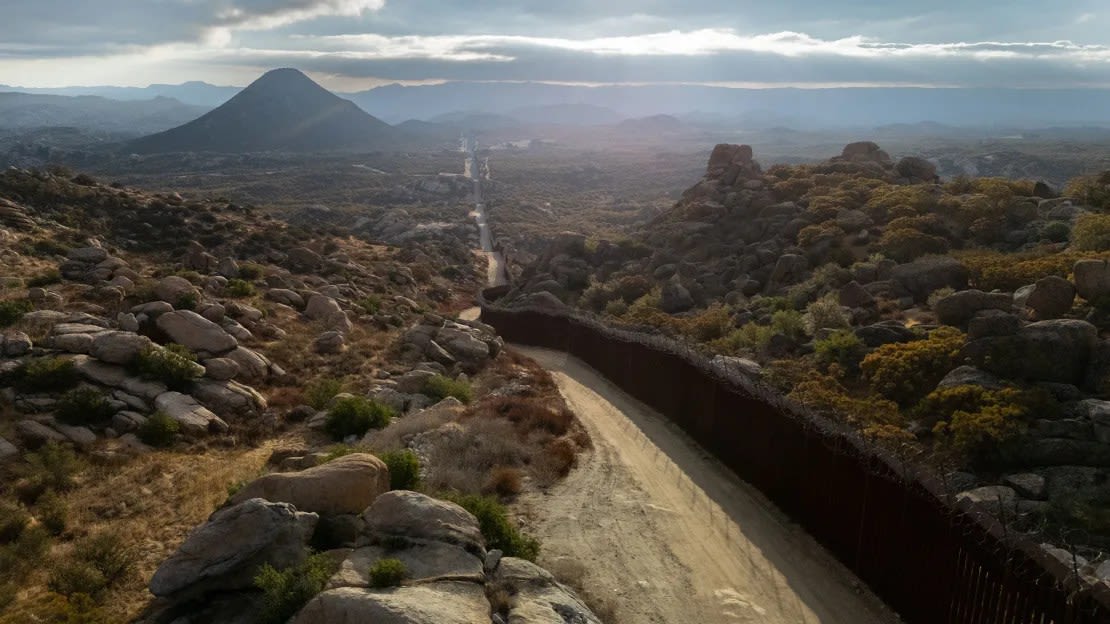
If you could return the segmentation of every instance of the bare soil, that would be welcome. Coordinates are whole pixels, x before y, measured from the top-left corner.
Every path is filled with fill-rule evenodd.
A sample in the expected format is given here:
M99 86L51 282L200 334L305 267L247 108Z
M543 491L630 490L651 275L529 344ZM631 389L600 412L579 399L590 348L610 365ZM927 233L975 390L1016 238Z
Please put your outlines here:
M629 397L583 363L560 352L519 346L512 348L536 360L552 374L567 403L585 425L593 441L593 450L582 454L579 467L546 492L523 495L516 508L543 545L540 563L554 570L573 570L573 581L594 605L622 624L692 622L711 623L813 623L876 624L900 621L864 585L750 486L740 480L667 420Z

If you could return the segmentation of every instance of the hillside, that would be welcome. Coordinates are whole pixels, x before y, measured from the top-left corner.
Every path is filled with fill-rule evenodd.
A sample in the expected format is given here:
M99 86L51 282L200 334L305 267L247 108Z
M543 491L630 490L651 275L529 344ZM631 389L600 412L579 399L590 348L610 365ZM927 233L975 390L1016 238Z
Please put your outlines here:
M901 455L917 457L939 471L957 498L992 503L1008 527L1046 542L1078 544L1068 535L1083 534L1077 550L1090 561L1102 560L1110 546L1107 487L1110 476L1110 311L1110 264L1110 174L1072 179L1061 197L1043 183L963 177L940 185L933 163L913 156L894 161L877 144L866 142L847 145L840 156L819 164L761 167L748 146L720 145L711 154L706 175L673 206L623 240L609 242L567 232L523 272L510 302L560 301L624 327L682 338L820 415L856 428L864 437Z
M266 73L223 105L195 120L167 131L142 138L127 144L125 149L133 153L208 152L236 153L262 151L306 152L344 150L374 151L391 139L392 130L390 126L359 109L355 104L332 94L295 69L277 69Z
M44 95L14 92L0 93L0 129L29 129L49 127L72 127L87 131L110 132L123 132L133 135L161 131L186 122L207 111L208 107L187 105L177 100L165 97L124 102L95 96L68 97L57 95Z

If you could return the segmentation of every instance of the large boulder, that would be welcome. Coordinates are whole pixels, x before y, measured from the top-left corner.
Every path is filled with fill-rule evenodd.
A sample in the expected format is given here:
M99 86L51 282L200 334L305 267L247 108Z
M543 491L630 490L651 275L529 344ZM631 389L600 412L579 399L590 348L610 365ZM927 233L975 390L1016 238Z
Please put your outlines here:
M339 304L334 298L318 294L314 294L309 297L304 313L309 319L316 320L324 320L329 319L337 314L343 314L342 309Z
M157 597L197 597L212 591L225 591L252 587L255 574L265 564L281 569L297 565L307 557L306 543L312 535L319 518L316 514L297 511L292 505L253 499L216 511L204 525L191 533L175 554L161 564L150 581L149 590Z
M369 454L357 453L344 456L325 464L296 473L272 473L259 478L245 486L230 501L235 504L254 498L261 498L269 501L290 503L299 510L313 512L323 515L358 514L366 510L377 497L390 490L390 478L387 466L378 458Z
M1025 306L1033 310L1038 320L1047 320L1059 318L1071 310L1076 296L1076 288L1071 282L1058 276L1047 276L1037 281L1025 300Z
M809 264L804 256L793 254L784 254L778 258L767 283L766 289L767 293L773 293L785 286L799 282L805 279L808 270Z
M909 180L912 183L920 183L933 182L937 180L937 169L934 164L922 158L913 156L901 158L895 166L895 170L898 175Z
M676 280L672 280L665 283L661 290L661 299L660 308L665 312L670 314L683 312L689 310L695 305L692 297L688 289Z
M237 348L238 341L217 324L190 310L179 310L159 316L156 323L159 328L169 336L171 340L188 348L193 351L217 355L229 352Z
M522 559L506 557L500 560L492 580L493 586L506 592L510 597L508 622L513 623L526 623L539 622L550 623L601 624L601 622L571 589L557 582L549 572L532 563Z
M1011 295L1003 293L988 293L973 289L958 292L938 300L934 306L934 310L940 322L947 325L958 326L965 326L978 311L991 310L1010 311L1013 306L1013 300Z
M490 621L490 606L482 584L454 581L444 581L382 590L347 587L328 590L316 596L292 619L291 624L347 624L364 623L385 624L472 624Z
M875 143L870 141L862 141L848 144L842 149L841 159L853 162L859 162L863 163L867 162L881 164L890 164L891 160L890 156Z
M446 501L438 500L416 492L399 490L385 493L378 497L362 515L368 534L378 538L399 537L418 540L435 541L458 545L473 553L484 553L485 542L476 518L460 506Z
M193 397L206 407L224 417L257 415L267 408L267 403L264 397L252 388L234 381L220 381L208 379L202 379L194 382L191 391Z
M135 333L119 331L110 331L96 334L89 350L89 354L101 361L113 364L127 364L131 362L143 351L153 346L153 342L145 336Z
M1100 259L1079 260L1074 266L1073 270L1076 289L1080 297L1092 302L1110 294L1110 260Z
M1098 332L1094 326L1084 321L1063 319L1042 321L1028 325L1012 335L988 337L970 341L963 349L962 356L969 359L976 367L1009 379L1054 382L1083 385L1086 375L1087 367L1097 346Z
M179 304L185 298L197 296L197 290L192 283L180 276L167 276L159 281L154 290L157 297L162 301L167 302L175 306Z
M192 397L178 392L171 391L158 396L155 400L155 405L157 409L179 423L183 432L189 435L198 436L216 432L224 432L229 429L228 424L214 413L203 406Z
M402 548L390 548L380 545L367 546L354 550L341 565L340 569L329 582L329 588L348 587L370 588L372 583L368 573L376 562L385 558L394 558L403 562L409 582L448 577L454 580L464 580L482 584L485 580L482 558L455 545L432 541L407 544Z
M947 256L930 256L897 266L891 271L891 279L907 292L919 303L924 303L932 292L947 287L962 291L967 288L970 273L967 267L955 259Z

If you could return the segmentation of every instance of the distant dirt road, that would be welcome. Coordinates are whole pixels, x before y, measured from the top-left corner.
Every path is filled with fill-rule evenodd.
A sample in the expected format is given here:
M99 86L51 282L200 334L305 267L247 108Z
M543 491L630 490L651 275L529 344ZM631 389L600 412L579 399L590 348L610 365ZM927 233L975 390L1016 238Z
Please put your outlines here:
M618 624L662 623L875 624L899 621L847 571L808 536L669 422L634 400L578 360L551 350L512 346L551 372L568 404L589 430L595 449L581 457L580 466L547 493L523 497L518 507L542 542L541 563L555 569L581 563L581 585L614 610Z

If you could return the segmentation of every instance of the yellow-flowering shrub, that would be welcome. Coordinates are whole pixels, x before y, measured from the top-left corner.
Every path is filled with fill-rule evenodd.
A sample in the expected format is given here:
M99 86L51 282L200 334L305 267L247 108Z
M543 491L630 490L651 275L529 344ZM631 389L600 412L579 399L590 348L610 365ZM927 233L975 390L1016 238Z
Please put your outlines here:
M946 374L956 366L958 354L966 340L966 336L956 328L942 327L932 332L927 339L905 343L899 343L883 345L865 357L861 365L864 376L877 393L902 405L912 405L928 394Z

